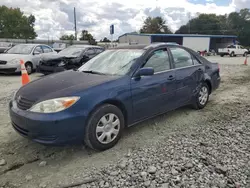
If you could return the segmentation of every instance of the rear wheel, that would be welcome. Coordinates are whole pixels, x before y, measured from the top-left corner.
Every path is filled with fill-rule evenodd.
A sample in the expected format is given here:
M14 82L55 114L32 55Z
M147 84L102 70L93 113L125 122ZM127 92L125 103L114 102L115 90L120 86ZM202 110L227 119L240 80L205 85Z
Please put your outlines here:
M200 88L195 100L195 104L192 106L196 109L203 109L206 105L209 99L209 88L207 84L205 83L203 83Z
M224 57L224 54L219 55L222 57Z
M118 142L121 137L125 124L124 122L124 118L123 114L120 109L113 105L107 104L105 104L96 109L91 115L88 121L86 126L85 131L84 141L87 146L95 150L100 150L98 151L106 150L113 147Z
M246 52L242 55L245 57L249 54Z
M28 75L29 75L33 72L33 68L32 64L28 62L28 63L25 64L25 67L27 71Z

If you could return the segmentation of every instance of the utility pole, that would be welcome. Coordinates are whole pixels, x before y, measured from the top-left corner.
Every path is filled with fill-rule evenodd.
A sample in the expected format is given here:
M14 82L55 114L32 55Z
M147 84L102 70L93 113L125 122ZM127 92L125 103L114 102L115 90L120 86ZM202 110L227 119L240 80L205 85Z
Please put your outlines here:
M75 36L75 40L77 40L77 33L76 20L76 10L74 6L74 24Z
M188 19L189 19L188 23L189 35L191 31L190 21L191 19L191 13L189 11L188 15Z

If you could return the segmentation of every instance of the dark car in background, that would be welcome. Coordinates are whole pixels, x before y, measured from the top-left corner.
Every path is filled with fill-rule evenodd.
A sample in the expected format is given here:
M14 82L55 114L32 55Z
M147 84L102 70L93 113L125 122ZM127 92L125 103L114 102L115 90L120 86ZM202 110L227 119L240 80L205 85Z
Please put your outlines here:
M45 75L57 72L60 72L65 70L76 69L83 65L85 63L92 58L104 51L104 48L99 46L85 45L73 45L69 47L64 49L57 54L53 55L43 56L41 57L40 62L37 68L37 72L39 72L45 74Z
M163 43L146 46L140 46L142 45L122 47L115 49L108 49L90 60L82 66L76 71L71 70L47 76L32 82L19 89L13 98L9 106L11 122L14 129L23 136L29 138L38 143L55 145L60 144L79 143L84 142L89 147L98 150L104 150L112 147L117 143L121 136L124 128L130 126L147 119L178 108L185 105L191 105L197 109L201 109L205 107L209 99L209 95L220 86L220 71L218 63L212 63L192 50L178 45L168 45Z

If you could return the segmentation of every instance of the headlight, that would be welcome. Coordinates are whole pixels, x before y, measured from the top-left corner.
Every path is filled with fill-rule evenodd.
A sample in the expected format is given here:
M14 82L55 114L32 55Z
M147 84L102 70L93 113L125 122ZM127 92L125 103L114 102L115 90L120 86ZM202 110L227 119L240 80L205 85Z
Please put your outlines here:
M62 111L70 107L77 102L80 98L81 97L64 97L62 98L57 98L44 101L41 102L36 104L29 109L29 111L33 112L44 113L53 113Z
M10 61L8 61L8 64L20 64L20 60L18 59L14 59Z

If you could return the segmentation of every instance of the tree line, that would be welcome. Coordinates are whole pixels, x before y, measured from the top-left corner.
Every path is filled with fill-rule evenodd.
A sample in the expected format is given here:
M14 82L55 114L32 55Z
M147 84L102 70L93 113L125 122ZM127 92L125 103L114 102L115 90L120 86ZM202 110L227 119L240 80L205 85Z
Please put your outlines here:
M238 12L233 12L227 15L205 14L199 14L198 17L191 19L187 24L183 25L175 32L172 31L165 20L161 17L149 17L145 20L141 29L140 28L140 33L161 33L170 34L174 33L179 34L196 34L219 35L237 35L239 41L241 45L250 46L250 9L243 9ZM24 15L22 11L18 8L9 8L5 6L0 6L0 38L28 39L33 39L37 37L37 35L34 29L35 21L35 16L31 14L28 16ZM80 36L79 40L87 40L91 44L96 44L96 40L93 35L86 30L82 30ZM62 40L75 40L75 35L64 35L59 38ZM105 36L100 42L110 42L110 40Z

